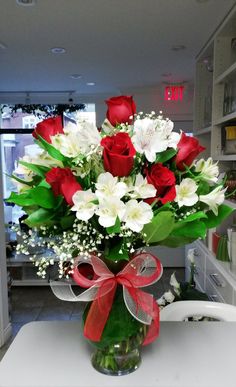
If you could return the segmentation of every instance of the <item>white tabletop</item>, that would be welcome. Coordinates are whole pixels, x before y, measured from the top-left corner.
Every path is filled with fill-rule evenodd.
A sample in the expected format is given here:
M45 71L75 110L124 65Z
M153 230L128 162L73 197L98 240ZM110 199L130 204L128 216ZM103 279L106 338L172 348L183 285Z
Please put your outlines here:
M139 369L127 376L108 376L98 373L90 364L91 346L82 338L80 323L72 321L60 322L33 322L24 326L20 331L0 363L0 387L149 387L236 387L236 323L222 322L162 322L160 336L153 344L143 348L142 363Z

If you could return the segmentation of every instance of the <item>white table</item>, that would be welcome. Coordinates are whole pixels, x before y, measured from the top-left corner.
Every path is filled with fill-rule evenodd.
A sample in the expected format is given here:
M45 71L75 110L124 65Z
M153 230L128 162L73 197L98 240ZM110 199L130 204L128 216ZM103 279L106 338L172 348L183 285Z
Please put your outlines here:
M33 322L26 325L19 332L0 364L0 387L149 387L236 387L236 323L220 322L161 322L161 331L159 339L154 343L143 349L142 363L139 369L127 376L108 376L101 374L94 370L90 363L91 348L81 335L80 323L72 321L60 322Z

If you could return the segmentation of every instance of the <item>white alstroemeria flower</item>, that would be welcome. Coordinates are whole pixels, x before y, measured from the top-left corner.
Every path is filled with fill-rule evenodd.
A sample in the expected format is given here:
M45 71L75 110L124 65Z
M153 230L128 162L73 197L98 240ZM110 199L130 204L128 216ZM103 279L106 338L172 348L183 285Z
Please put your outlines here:
M131 199L133 200L128 201L125 206L125 213L123 219L125 223L127 228L131 229L132 231L139 232L142 230L144 225L150 222L153 216L153 212L151 206L144 202L143 201L139 202L136 200Z
M171 290L168 291L163 294L164 299L169 303L172 303L174 301L175 297L173 293L172 294Z
M200 195L199 198L200 201L203 202L209 206L210 210L212 210L217 217L218 213L218 206L222 204L225 198L225 192L227 188L222 189L222 186L218 186L208 194L206 195Z
M179 207L184 206L191 206L195 204L198 200L198 196L196 193L198 187L194 180L189 178L186 178L181 181L180 185L176 185L176 196L175 201L178 203Z
M163 307L164 306L166 305L166 301L164 297L165 296L161 296L160 298L156 300L156 301L158 305Z
M144 152L146 158L150 162L154 162L156 158L156 153L161 152L167 149L168 145L168 140L165 135L166 134L162 131L157 132L156 127L156 120L151 119L147 117L143 119L139 119L134 122L134 134L132 137L132 141L137 152L143 154Z
M121 198L127 193L128 189L126 183L122 182L118 182L118 178L113 176L111 173L107 172L105 173L101 173L98 177L96 185L96 194L99 199L102 198L116 197L120 199Z
M187 254L187 258L191 264L191 265L195 265L195 261L194 254L195 249L189 249Z
M86 221L91 218L94 214L97 208L97 203L96 205L93 201L97 199L95 194L90 189L86 191L78 191L73 195L72 200L74 204L74 205L71 209L72 211L76 211L76 217L81 220Z
M85 121L78 122L77 125L78 130L77 133L77 141L79 141L82 153L86 155L86 154L99 146L101 141L101 137L99 132L97 128L92 122L88 122L84 120Z
M51 140L52 146L53 146L60 151L63 155L67 157L74 158L80 154L82 153L80 143L78 140L78 135L75 133L69 133L67 134L58 134L52 137L51 136Z
M110 227L114 225L116 221L117 217L121 220L122 220L125 213L125 205L121 200L116 197L111 197L103 198L103 199L99 201L99 206L96 212L96 213L99 217L98 221L101 226L105 227Z
M134 186L130 186L129 189L131 193L128 195L132 198L140 198L142 199L155 197L156 195L156 188L151 184L147 183L147 179L145 178L139 173L136 177L135 184Z
M180 295L180 284L177 280L175 276L175 273L172 273L170 280L170 284L174 289L176 294L179 295Z
M210 156L207 160L201 159L196 162L195 167L196 172L200 172L200 175L202 179L209 183L216 183L219 175L219 170L218 163L213 163L213 160Z
M13 174L24 175L26 179L28 177L26 176L30 176L34 174L33 173L30 169L23 165L19 163L18 162L17 166L13 172ZM29 155L24 155L23 157L18 160L21 161L29 163L32 163L32 157L28 156ZM29 178L28 181L32 179L30 178Z

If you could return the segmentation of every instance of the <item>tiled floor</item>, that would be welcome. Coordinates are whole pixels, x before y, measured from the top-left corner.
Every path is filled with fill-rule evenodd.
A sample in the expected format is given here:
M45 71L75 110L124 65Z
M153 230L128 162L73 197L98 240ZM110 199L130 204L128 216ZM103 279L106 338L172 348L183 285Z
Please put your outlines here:
M25 324L31 321L40 321L45 320L49 321L56 320L76 320L80 319L83 312L84 305L83 303L65 302L56 298L49 287L12 287L11 292L11 303L10 308L12 328L12 338L0 350L0 360L4 355L10 344L21 327ZM176 278L180 281L184 281L184 269L176 268L165 268L161 279L149 288L157 300L165 291L170 289L169 282L171 274L175 271L176 273Z

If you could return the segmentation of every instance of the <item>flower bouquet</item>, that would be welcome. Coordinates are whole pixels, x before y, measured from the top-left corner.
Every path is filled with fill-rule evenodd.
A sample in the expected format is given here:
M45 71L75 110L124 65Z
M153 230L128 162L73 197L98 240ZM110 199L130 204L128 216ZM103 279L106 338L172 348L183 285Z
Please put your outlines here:
M195 161L198 154L204 150L196 138L173 131L173 121L163 118L162 113L138 114L132 96L111 97L107 102L107 117L99 131L92 123L80 120L63 128L61 117L49 118L36 125L33 135L40 151L33 157L23 156L12 178L18 183L18 193L13 192L7 201L21 206L27 215L24 223L30 228L22 237L22 243L17 246L17 251L29 255L29 247L42 246L54 253L31 257L41 277L45 277L49 266L58 265L58 280L51 282L53 292L61 299L72 301L88 301L84 316L84 334L96 347L92 360L94 367L104 373L119 375L136 369L140 361L140 346L150 343L159 335L159 310L154 296L140 289L157 281L162 273L161 263L156 257L144 251L146 246L161 245L175 247L189 243L199 238L205 238L207 229L216 226L233 211L224 204L225 190L218 180L218 167L212 159ZM88 290L76 295L70 284L75 283Z

